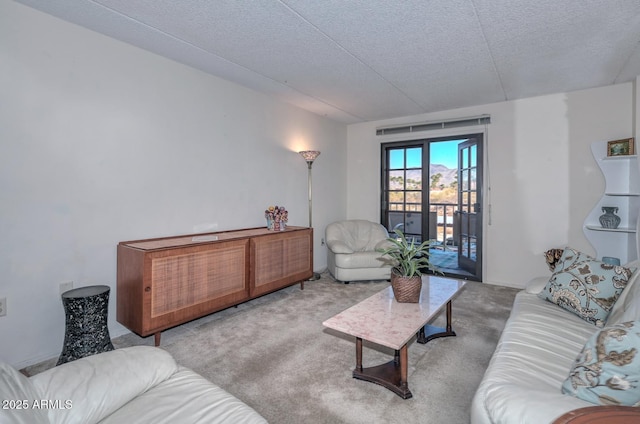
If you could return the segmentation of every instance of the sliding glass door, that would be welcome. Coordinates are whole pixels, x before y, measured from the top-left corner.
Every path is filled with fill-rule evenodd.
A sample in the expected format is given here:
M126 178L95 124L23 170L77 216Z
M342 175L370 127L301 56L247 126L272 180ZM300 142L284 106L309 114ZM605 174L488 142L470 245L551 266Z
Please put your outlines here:
M423 191L422 182L425 178L423 174L424 170L422 166L424 152L422 146L418 145L413 146L409 145L401 147L387 149L387 161L388 165L385 178L387 185L385 192L386 201L385 203L384 222L390 233L400 230L407 236L419 241L423 239L422 229L423 225L423 199L422 195Z
M480 182L482 175L482 136L478 134L455 137L424 139L382 144L381 152L382 156L381 221L393 237L395 230L400 230L409 238L419 242L431 239L432 245L430 252L432 261L447 275L481 280L481 251L482 219L480 213L482 191Z
M482 146L477 138L472 138L458 145L458 199L457 224L458 264L461 269L475 275L481 275L481 252L479 248L481 244L482 202L481 204L482 170L478 157L482 157L481 152Z

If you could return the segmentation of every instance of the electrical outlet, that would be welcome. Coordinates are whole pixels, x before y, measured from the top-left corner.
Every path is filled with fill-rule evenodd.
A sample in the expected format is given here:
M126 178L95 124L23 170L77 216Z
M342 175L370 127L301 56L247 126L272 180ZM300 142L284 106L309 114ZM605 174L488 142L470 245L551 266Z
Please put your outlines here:
M0 317L5 316L6 316L7 312L7 299L5 298L0 298Z
M63 293L72 289L73 289L73 281L69 281L61 283L59 288L60 290L60 294L64 294Z

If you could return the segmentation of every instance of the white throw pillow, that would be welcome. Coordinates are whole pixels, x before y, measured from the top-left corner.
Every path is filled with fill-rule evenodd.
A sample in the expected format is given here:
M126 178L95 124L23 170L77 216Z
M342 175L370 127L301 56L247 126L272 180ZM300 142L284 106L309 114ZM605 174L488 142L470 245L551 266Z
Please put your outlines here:
M148 346L133 346L85 357L47 370L32 377L31 381L37 389L46 395L71 402L72 408L68 409L60 408L48 410L48 417L52 424L75 422L80 423L97 423L136 397L171 377L178 369L176 362L169 353L160 348Z
M43 398L29 379L9 365L0 361L0 398L3 403L0 407L0 422L4 423L21 424L48 424L49 422L46 409L39 408L40 402Z
M640 280L640 268L637 268L628 283L626 288L624 289L615 305L610 316L607 321L607 326L618 324L631 321L640 321L640 283L637 281ZM638 261L634 261L628 265L638 266Z
M539 277L536 277L527 282L525 286L525 292L533 294L539 294L545 287L549 280L549 276L543 276Z

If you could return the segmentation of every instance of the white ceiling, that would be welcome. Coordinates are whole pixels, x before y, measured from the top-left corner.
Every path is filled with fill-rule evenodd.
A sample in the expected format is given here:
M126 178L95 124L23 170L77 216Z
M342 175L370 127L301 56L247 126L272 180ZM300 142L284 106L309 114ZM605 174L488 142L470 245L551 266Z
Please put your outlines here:
M344 123L369 121L628 82L640 74L640 0L56 0L17 0L21 3L242 85L271 95L310 111Z

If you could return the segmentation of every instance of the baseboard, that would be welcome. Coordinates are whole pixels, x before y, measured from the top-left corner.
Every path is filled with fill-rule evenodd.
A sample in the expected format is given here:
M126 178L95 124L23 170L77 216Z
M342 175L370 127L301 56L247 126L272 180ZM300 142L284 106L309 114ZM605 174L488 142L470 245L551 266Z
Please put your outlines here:
M482 283L498 286L508 287L518 289L524 289L524 285L515 283L496 282L492 281L486 281L486 280Z

